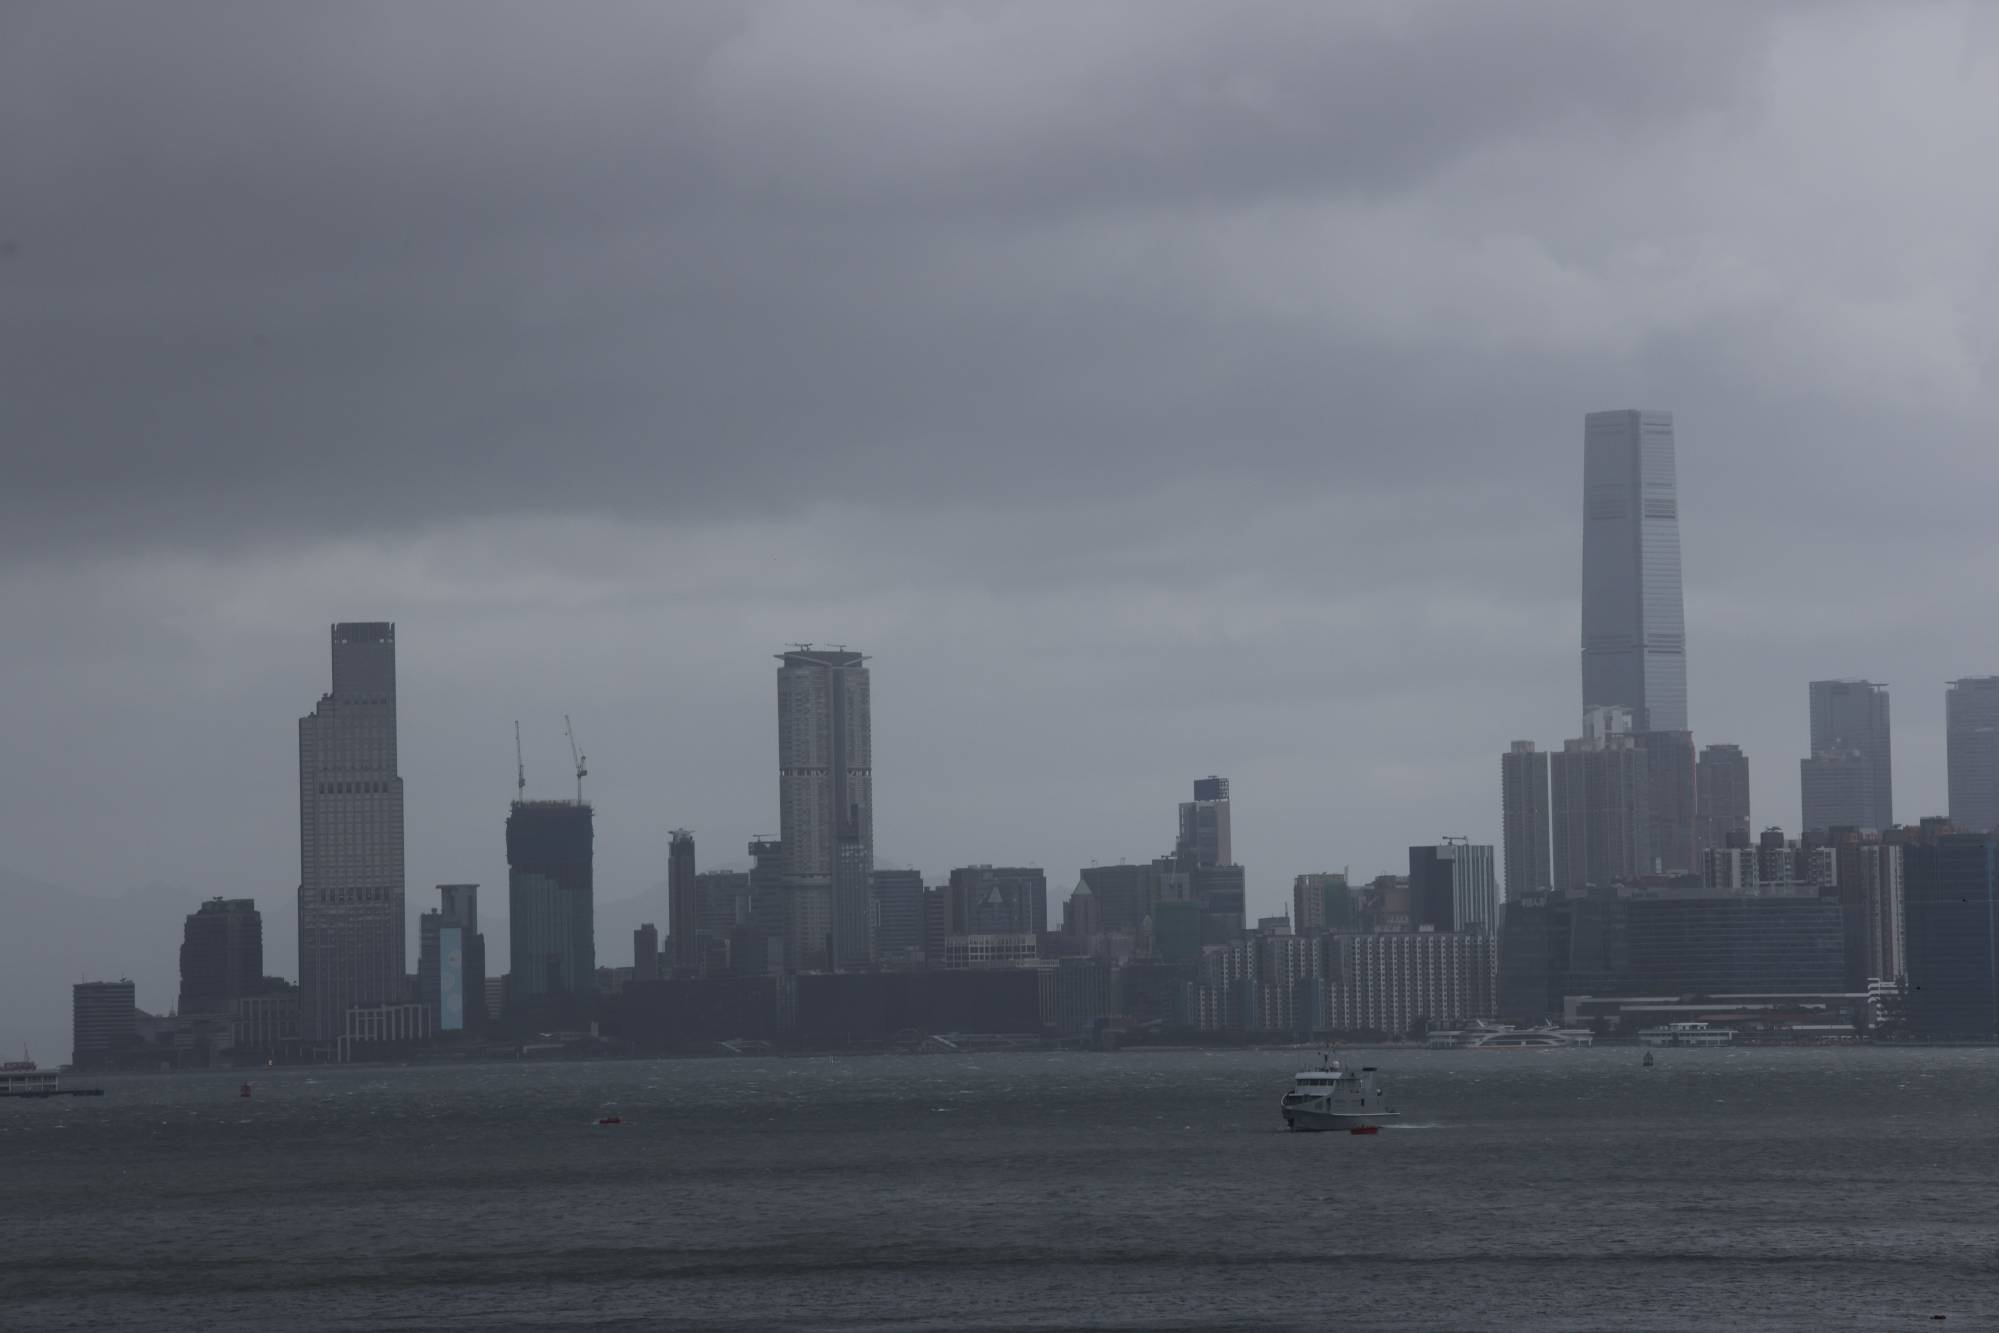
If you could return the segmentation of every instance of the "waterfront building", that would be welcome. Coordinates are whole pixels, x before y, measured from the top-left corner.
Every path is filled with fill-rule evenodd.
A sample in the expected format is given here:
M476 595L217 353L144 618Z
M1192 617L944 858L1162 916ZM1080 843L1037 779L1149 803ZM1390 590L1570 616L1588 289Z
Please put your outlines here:
M102 1068L114 1063L119 1055L137 1042L137 1014L134 983L126 979L113 982L82 982L72 986L73 1020L73 1040L72 1063L77 1069Z
M1906 1018L1915 1034L1934 1038L1989 1039L1999 1035L1999 887L1999 840L1989 834L1944 832L1932 824L1904 842L1904 946L1907 976Z
M1668 411L1617 410L1587 414L1584 427L1584 542L1582 572L1582 707L1616 706L1631 710L1637 731L1688 731L1686 651L1673 418Z
M186 918L180 954L180 989L177 1010L182 1015L228 1013L232 999L258 992L264 985L262 919L253 900L215 898L208 900Z
M1323 936L1323 1029L1335 1032L1371 1032L1398 1038L1414 1034L1419 1027L1442 1028L1494 1017L1495 937L1485 932L1443 932L1423 930Z
M387 622L334 623L331 628L332 688L299 723L299 763L301 871L298 912L302 1036L310 1042L334 1042L346 1032L345 1011L352 1006L400 1001L406 978L403 784L397 770L395 627Z
M921 872L913 869L877 869L870 872L870 888L873 904L873 939L876 958L907 963L922 956L924 943L924 886Z

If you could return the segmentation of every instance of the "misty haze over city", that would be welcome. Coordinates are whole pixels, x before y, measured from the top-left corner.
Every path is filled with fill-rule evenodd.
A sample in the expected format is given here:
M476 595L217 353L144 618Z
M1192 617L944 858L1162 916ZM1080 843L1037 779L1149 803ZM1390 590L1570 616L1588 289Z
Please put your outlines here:
M696 829L716 865L775 823L770 660L790 640L848 642L874 658L878 861L938 873L970 861L1033 862L1064 890L1084 864L1158 855L1189 777L1228 773L1252 914L1278 911L1297 872L1396 870L1409 843L1498 836L1496 757L1512 739L1576 735L1580 416L1603 407L1664 408L1677 420L1692 727L1749 752L1758 822L1794 827L1807 678L1866 675L1895 689L1899 818L1943 809L1942 682L1999 668L1999 630L1973 611L1991 546L1994 185L1987 164L1999 19L1980 6L1541 6L1096 5L1060 18L1040 7L601 6L581 25L554 7L297 9L232 23L220 11L13 5L0 20L0 559L9 687L0 698L0 874L11 911L59 893L120 900L254 895L270 916L275 971L298 868L294 723L323 688L328 621L398 623L409 884L506 880L500 836L521 719L531 794L566 790L565 712L592 757L600 901L658 897L670 826ZM88 907L91 941L7 931L6 976L123 969L160 1005L164 954L116 908Z

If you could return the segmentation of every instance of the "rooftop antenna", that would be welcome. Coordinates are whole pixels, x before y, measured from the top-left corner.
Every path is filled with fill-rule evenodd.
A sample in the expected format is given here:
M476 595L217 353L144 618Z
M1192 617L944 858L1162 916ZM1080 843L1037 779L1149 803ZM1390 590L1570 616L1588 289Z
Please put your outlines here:
M577 785L577 802L579 806L583 803L582 790L582 780L588 773L586 765L587 757L579 752L569 715L564 714L565 732L570 744Z
M520 727L517 719L514 724L516 744L517 770L517 801L524 801L525 779L520 734Z

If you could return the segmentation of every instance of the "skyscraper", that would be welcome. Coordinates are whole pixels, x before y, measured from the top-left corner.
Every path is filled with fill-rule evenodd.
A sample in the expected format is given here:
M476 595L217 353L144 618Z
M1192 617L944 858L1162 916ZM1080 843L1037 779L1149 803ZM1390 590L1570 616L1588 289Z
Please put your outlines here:
M1508 753L1502 755L1502 801L1505 890L1509 900L1544 890L1552 885L1549 803L1549 781L1548 754L1537 751L1532 740L1513 741Z
M1702 747L1697 762L1697 801L1696 854L1704 857L1707 851L1729 847L1731 835L1738 835L1745 847L1751 835L1749 769L1746 756L1738 745L1720 743Z
M868 868L873 866L870 679L863 654L840 648L817 650L805 645L780 655L777 678L780 780L780 833L786 873L794 877L819 877L830 883L838 865L837 839L849 827L859 838Z
M669 833L668 914L668 936L672 954L671 971L678 976L698 976L702 967L704 938L704 924L697 871L695 840L690 830L678 829Z
M510 977L507 1000L512 1015L558 1022L583 1022L596 992L594 940L594 834L592 806L581 802L541 800L513 802L505 828L509 870Z
M1904 846L1904 949L1908 983L1907 1014L1912 1029L1921 1036L1989 1038L1999 1034L1999 845L1990 834L1948 833L1928 825Z
M263 947L261 915L251 899L225 899L218 897L207 901L186 918L180 956L180 988L178 1009L181 1014L227 1013L233 999L260 992L263 984Z
M1809 683L1811 756L1801 761L1802 833L1814 833L1841 826L1878 830L1893 826L1889 699L1885 685L1860 680L1828 680Z
M647 922L634 929L633 966L633 981L654 981L660 979L660 954L657 928L653 923Z
M79 1069L102 1067L112 1062L118 1053L136 1043L136 1024L135 985L129 979L115 982L84 982L73 985L73 1041L72 1064Z
M479 1030L486 1021L484 939L478 928L476 883L439 884L440 907L422 914L419 920L419 957L418 976L420 999L432 1010L437 1031Z
M1620 410L1587 414L1585 421L1584 460L1585 509L1582 587L1582 672L1584 708L1613 704L1631 709L1637 731L1688 731L1687 683L1673 422L1669 412Z
M380 621L331 625L332 689L299 724L301 867L298 908L301 1036L309 1042L339 1039L349 1007L400 1002L405 982L404 788L397 771L395 626Z
M1981 833L1999 831L1999 675L1950 681L1946 696L1946 728L1949 819L1959 830Z
M1188 867L1233 865L1230 819L1230 791L1228 779L1216 775L1194 781L1194 799L1179 805L1179 831L1176 843L1176 852Z
M1653 865L1647 753L1629 733L1610 731L1565 742L1563 751L1550 753L1551 867L1554 890L1562 891L1603 886L1649 872Z
M1494 873L1492 846L1455 840L1441 844L1409 847L1410 916L1413 927L1445 932L1483 931L1498 934L1500 894Z

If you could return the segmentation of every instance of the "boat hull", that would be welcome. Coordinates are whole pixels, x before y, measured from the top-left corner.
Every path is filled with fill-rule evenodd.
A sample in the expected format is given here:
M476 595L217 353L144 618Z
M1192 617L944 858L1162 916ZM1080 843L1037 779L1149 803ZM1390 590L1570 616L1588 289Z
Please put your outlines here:
M1300 1132L1328 1132L1347 1131L1359 1128L1375 1128L1393 1123L1400 1117L1396 1111L1356 1111L1352 1112L1316 1110L1305 1107L1283 1108L1282 1113L1288 1129Z

